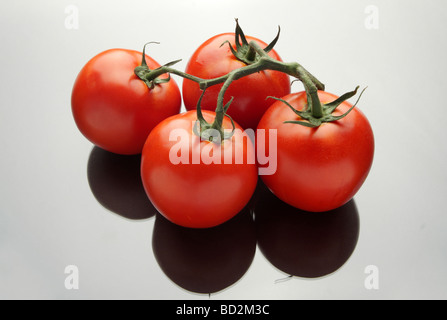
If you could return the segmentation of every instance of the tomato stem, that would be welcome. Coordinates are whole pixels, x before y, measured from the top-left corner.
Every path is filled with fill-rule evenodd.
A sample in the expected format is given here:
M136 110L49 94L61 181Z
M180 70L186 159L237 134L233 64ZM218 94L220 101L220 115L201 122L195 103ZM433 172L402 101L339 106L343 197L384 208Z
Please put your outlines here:
M276 60L272 58L253 40L250 44L258 53L262 57L260 61L264 60L264 62L267 66L270 69L286 73L300 80L303 84L305 88L308 98L309 104L309 108L312 112L313 117L317 118L321 118L323 114L321 103L318 96L318 89L324 90L324 85L306 70L298 63L294 62L290 63L284 63Z
M268 55L278 40L280 32L280 27L276 37L266 48L262 48L256 41L251 41L249 44L236 18L236 30L235 34L236 50L230 44L230 48L235 57L244 62L246 65L227 74L213 79L203 79L170 67L181 60L178 60L168 63L154 70L150 70L145 63L145 45L143 51L142 65L136 68L135 72L150 88L160 83L169 81L170 78L164 79L157 79L164 74L174 74L197 83L203 92L197 104L197 115L200 126L200 130L196 133L206 139L210 139L209 135L201 133L210 129L219 131L223 140L229 138L233 134L224 134L223 121L225 116L229 117L233 124L233 132L234 130L234 123L227 113L233 98L224 106L224 99L225 93L232 82L249 75L268 70L272 70L285 73L301 81L304 85L307 96L307 107L305 112L295 112L309 122L299 121L290 121L308 126L315 127L324 122L334 121L339 119L331 114L339 104L356 94L357 90L347 93L335 101L327 105L323 105L320 100L318 94L318 90L325 90L325 86L320 81L297 62L283 62L276 60ZM224 83L218 95L216 109L215 108L216 116L213 124L208 124L203 117L200 104L206 89L212 86Z
M138 66L134 69L134 73L147 85L149 89L153 89L156 85L168 82L170 81L170 75L166 78L163 79L159 78L162 75L168 73L168 74L172 73L197 82L204 80L187 74L169 67L181 61L181 59L170 62L156 69L152 70L148 67L146 60L146 46L150 44L159 44L159 42L149 42L144 45L142 53L142 61L140 66Z
M304 85L309 98L309 108L315 118L320 118L323 116L321 104L317 94L319 90L324 90L325 86L317 79L298 63L295 62L287 63L276 60L272 58L263 50L257 42L253 41L248 44L259 57L256 62L234 70L223 76L212 79L204 79L194 76L188 74L171 67L176 61L169 63L154 70L145 71L144 76L145 81L150 83L159 76L166 73L174 74L198 83L201 90L205 91L208 87L223 83L223 85L218 95L216 110L215 108L216 116L214 122L206 129L214 129L223 132L222 124L224 117L229 115L226 112L230 104L224 105L224 99L225 93L232 82L249 75L267 70L273 70L285 73L300 80ZM201 128L205 128L203 120ZM197 108L200 108L200 98Z

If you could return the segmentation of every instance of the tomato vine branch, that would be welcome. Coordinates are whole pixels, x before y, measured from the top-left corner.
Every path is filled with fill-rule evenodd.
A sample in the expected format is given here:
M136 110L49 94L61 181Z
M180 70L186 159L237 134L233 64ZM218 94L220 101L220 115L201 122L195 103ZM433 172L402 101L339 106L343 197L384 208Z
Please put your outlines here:
M236 50L229 44L232 52L235 57L245 63L245 66L234 70L225 75L212 79L204 79L183 72L172 67L172 66L182 60L172 61L154 70L150 70L145 63L144 55L146 44L143 50L143 54L142 65L135 69L135 74L152 89L155 85L169 80L169 78L160 80L157 78L164 74L174 74L181 77L198 83L199 87L203 92L197 104L197 115L200 125L199 135L205 139L213 139L207 134L202 134L202 132L212 129L218 131L223 139L230 137L232 135L225 134L222 125L225 116L229 117L232 122L234 131L234 122L226 113L233 99L232 99L224 106L224 99L225 93L232 82L252 74L268 70L272 70L282 72L301 81L304 85L307 96L307 107L305 112L294 112L309 122L297 121L287 121L289 122L314 127L318 126L324 122L336 121L339 117L333 117L331 114L339 104L356 94L357 90L345 94L340 98L333 102L326 105L321 104L318 94L319 89L325 91L325 85L298 63L296 62L284 62L274 59L268 55L278 40L280 28L277 35L270 45L263 49L255 40L248 43L242 30L236 20L237 25L235 34ZM216 109L215 108L216 116L213 124L208 124L203 117L200 104L206 89L212 86L224 83L218 95ZM279 98L271 97L281 101L285 102Z
M222 132L222 123L229 105L224 107L224 99L225 93L232 82L252 74L268 70L280 71L298 79L303 83L311 99L312 107L316 116L321 113L321 105L317 94L318 90L324 90L325 86L315 77L297 62L291 62L287 63L276 60L272 58L254 41L248 43L256 52L260 57L256 62L234 70L223 76L212 79L204 79L185 73L170 66L180 61L180 59L169 63L156 69L143 71L139 68L139 78L148 83L153 83L153 81L163 74L173 74L198 83L200 89L204 91L209 87L223 83L223 85L218 96L216 110L216 117L213 123L207 129L215 129ZM200 108L200 98L198 106Z

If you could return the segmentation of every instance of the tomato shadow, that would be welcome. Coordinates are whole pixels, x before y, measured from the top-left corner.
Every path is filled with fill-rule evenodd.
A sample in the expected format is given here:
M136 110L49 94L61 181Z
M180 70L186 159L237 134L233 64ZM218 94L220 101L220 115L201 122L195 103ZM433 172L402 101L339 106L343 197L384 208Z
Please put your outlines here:
M148 219L154 216L157 211L152 204L146 194L141 180L140 169L141 155L127 156L111 153L95 146L92 150L89 157L87 168L87 175L90 188L95 198L102 206L124 218L132 220L139 220Z
M156 215L152 240L153 253L162 271L178 286L190 292L198 294L212 294L226 289L241 279L248 270L252 263L256 252L256 232L254 222L251 215L249 205L230 221L216 227L205 229L192 229L179 226L172 223L159 214Z
M254 215L257 234L258 247L267 260L279 270L291 276L306 278L319 278L333 273L343 266L353 253L358 242L360 221L358 211L354 200L339 208L328 212L320 213L309 213L290 206L279 199L260 181L257 188L254 206Z

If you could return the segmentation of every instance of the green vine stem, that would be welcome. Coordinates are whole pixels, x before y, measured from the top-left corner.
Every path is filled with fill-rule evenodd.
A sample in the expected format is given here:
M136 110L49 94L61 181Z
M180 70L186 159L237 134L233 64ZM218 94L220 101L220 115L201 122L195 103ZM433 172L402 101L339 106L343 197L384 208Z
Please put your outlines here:
M315 127L324 122L334 121L338 119L327 114L335 110L335 108L345 100L356 94L357 90L346 94L330 104L322 105L318 96L318 90L325 90L325 85L298 63L296 62L282 62L269 57L268 52L272 49L271 45L264 49L255 41L247 43L242 31L237 22L236 35L237 44L241 36L243 45L251 47L242 49L246 51L256 52L257 57L252 62L243 67L234 70L223 76L212 79L203 79L178 70L171 66L182 60L173 61L151 71L145 64L143 50L143 61L141 66L135 69L136 75L150 87L157 83L157 78L164 74L174 74L198 83L200 88L203 92L197 104L197 115L200 126L200 130L194 130L201 138L213 140L206 132L210 129L217 130L221 135L221 139L228 139L233 134L225 134L222 125L225 116L229 117L233 124L233 121L226 112L230 106L232 99L224 106L224 99L225 93L232 82L246 76L266 70L272 70L282 72L301 81L305 88L308 99L307 112L304 119L310 122L296 121L294 123ZM203 117L201 111L200 103L206 88L223 83L223 85L218 96L216 110L216 117L212 124L207 123ZM272 43L276 43L279 33Z
M261 57L254 63L232 71L225 75L214 79L203 79L183 72L171 67L174 64L182 60L177 60L153 70L139 70L139 76L145 83L151 83L160 76L167 73L174 74L193 81L199 84L200 89L204 91L208 88L215 85L224 83L218 95L216 111L216 117L213 124L202 130L211 129L215 129L222 133L222 123L229 106L225 107L223 102L226 91L232 82L248 75L267 70L273 70L283 72L302 81L311 98L312 104L312 108L317 116L320 111L321 105L317 94L318 90L324 90L325 86L297 62L287 63L281 62L270 57L255 41L248 43ZM200 102L197 107L200 108Z

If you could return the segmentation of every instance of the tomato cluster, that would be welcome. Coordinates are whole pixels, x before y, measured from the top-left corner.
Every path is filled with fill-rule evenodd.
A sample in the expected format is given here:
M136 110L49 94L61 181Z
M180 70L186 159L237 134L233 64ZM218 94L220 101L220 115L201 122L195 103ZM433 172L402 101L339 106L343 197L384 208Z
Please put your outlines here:
M246 207L254 193L259 176L274 195L294 207L311 212L329 211L340 207L352 199L367 177L373 161L374 141L372 129L365 115L357 108L346 102L355 92L338 97L323 90L324 86L297 63L284 64L273 47L278 38L268 45L257 38L245 36L237 23L236 32L217 35L204 42L191 57L184 73L172 68L173 62L162 66L144 52L122 49L107 50L92 58L81 70L74 84L72 95L72 110L75 122L83 135L95 145L109 152L126 155L141 155L141 179L147 195L157 210L171 222L188 228L210 228L228 221ZM294 76L304 83L306 90L292 94L289 76ZM260 160L260 155L269 157L269 165L274 169L265 174L260 175L266 163ZM170 74L184 77L182 92ZM182 102L187 110L180 114Z

